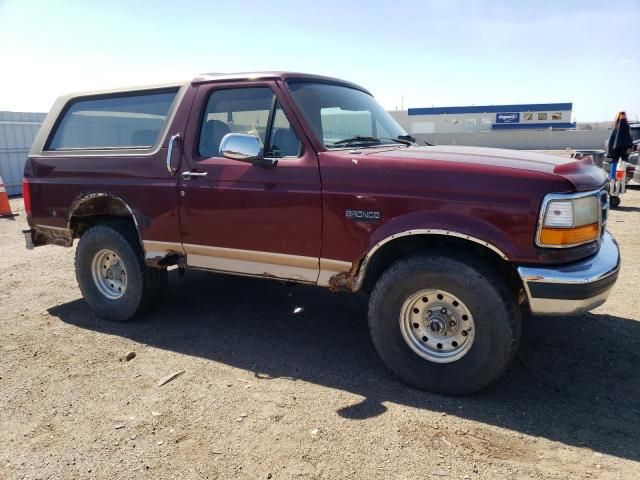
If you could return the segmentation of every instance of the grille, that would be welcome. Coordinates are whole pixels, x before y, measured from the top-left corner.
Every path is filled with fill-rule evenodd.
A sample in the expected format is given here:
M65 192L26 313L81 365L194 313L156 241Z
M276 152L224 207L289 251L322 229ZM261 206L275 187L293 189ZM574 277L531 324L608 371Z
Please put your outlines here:
M608 192L605 186L599 193L600 202L601 206L601 227L600 236L603 236L606 226L608 217L609 203L609 197Z

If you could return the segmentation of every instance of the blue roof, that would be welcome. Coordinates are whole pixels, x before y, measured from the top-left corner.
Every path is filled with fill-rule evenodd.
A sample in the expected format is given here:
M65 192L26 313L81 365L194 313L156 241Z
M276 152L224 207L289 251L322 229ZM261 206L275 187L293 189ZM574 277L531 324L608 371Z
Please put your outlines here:
M553 129L576 129L576 123L572 123L568 122L564 123L556 122L548 122L546 123L514 123L492 124L492 129L549 129L550 127Z
M518 112L556 111L568 111L572 110L572 103L548 103L546 104L495 105L475 106L441 107L423 108L408 108L408 115L429 115L452 114L489 113Z

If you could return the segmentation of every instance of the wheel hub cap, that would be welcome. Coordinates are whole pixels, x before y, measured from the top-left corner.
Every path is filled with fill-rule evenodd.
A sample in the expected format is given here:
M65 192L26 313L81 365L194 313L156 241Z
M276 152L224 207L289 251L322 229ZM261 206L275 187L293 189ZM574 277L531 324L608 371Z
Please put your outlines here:
M417 292L409 297L403 305L400 317L400 325L403 338L411 349L420 356L430 361L438 363L447 363L455 361L463 357L469 350L473 344L475 328L473 317L467 306L458 298L452 294L443 290L435 289L430 289Z
M433 333L435 334L439 334L447 329L446 328L444 321L440 318L434 318L430 320L429 319L428 326L429 330Z
M123 261L114 251L107 249L102 249L96 253L92 261L91 272L95 285L100 293L107 298L112 300L116 300L123 296L126 290L127 284L127 273Z

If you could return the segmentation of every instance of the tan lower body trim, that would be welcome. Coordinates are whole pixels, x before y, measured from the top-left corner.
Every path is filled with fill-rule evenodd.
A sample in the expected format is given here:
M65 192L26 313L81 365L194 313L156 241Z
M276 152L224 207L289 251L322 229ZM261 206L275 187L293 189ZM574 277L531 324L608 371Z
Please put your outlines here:
M143 243L145 254L145 260L150 260L158 258L162 258L170 254L175 254L184 255L185 253L181 243L157 241L151 241L145 240Z
M328 259L320 258L320 272L317 283L320 286L329 286L331 277L337 274L345 272L349 272L352 266L350 262Z
M318 258L283 254L277 253L235 249L188 244L184 244L184 249L187 256L187 265L202 268L233 273L287 279L310 283L316 283L318 278L319 266Z
M328 286L331 278L336 274L350 271L351 263L343 261L312 257L290 255L278 253L215 247L201 245L154 241L144 241L145 259L149 260L175 253L186 256L187 266L237 274L265 277L271 277Z

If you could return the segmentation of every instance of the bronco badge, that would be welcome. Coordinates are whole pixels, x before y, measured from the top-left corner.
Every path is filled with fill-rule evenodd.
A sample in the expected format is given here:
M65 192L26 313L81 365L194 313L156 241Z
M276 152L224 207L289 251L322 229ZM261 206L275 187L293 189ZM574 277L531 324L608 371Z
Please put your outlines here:
M345 217L348 219L361 222L372 223L380 223L381 219L381 212L377 211L355 210L347 209L345 212Z

